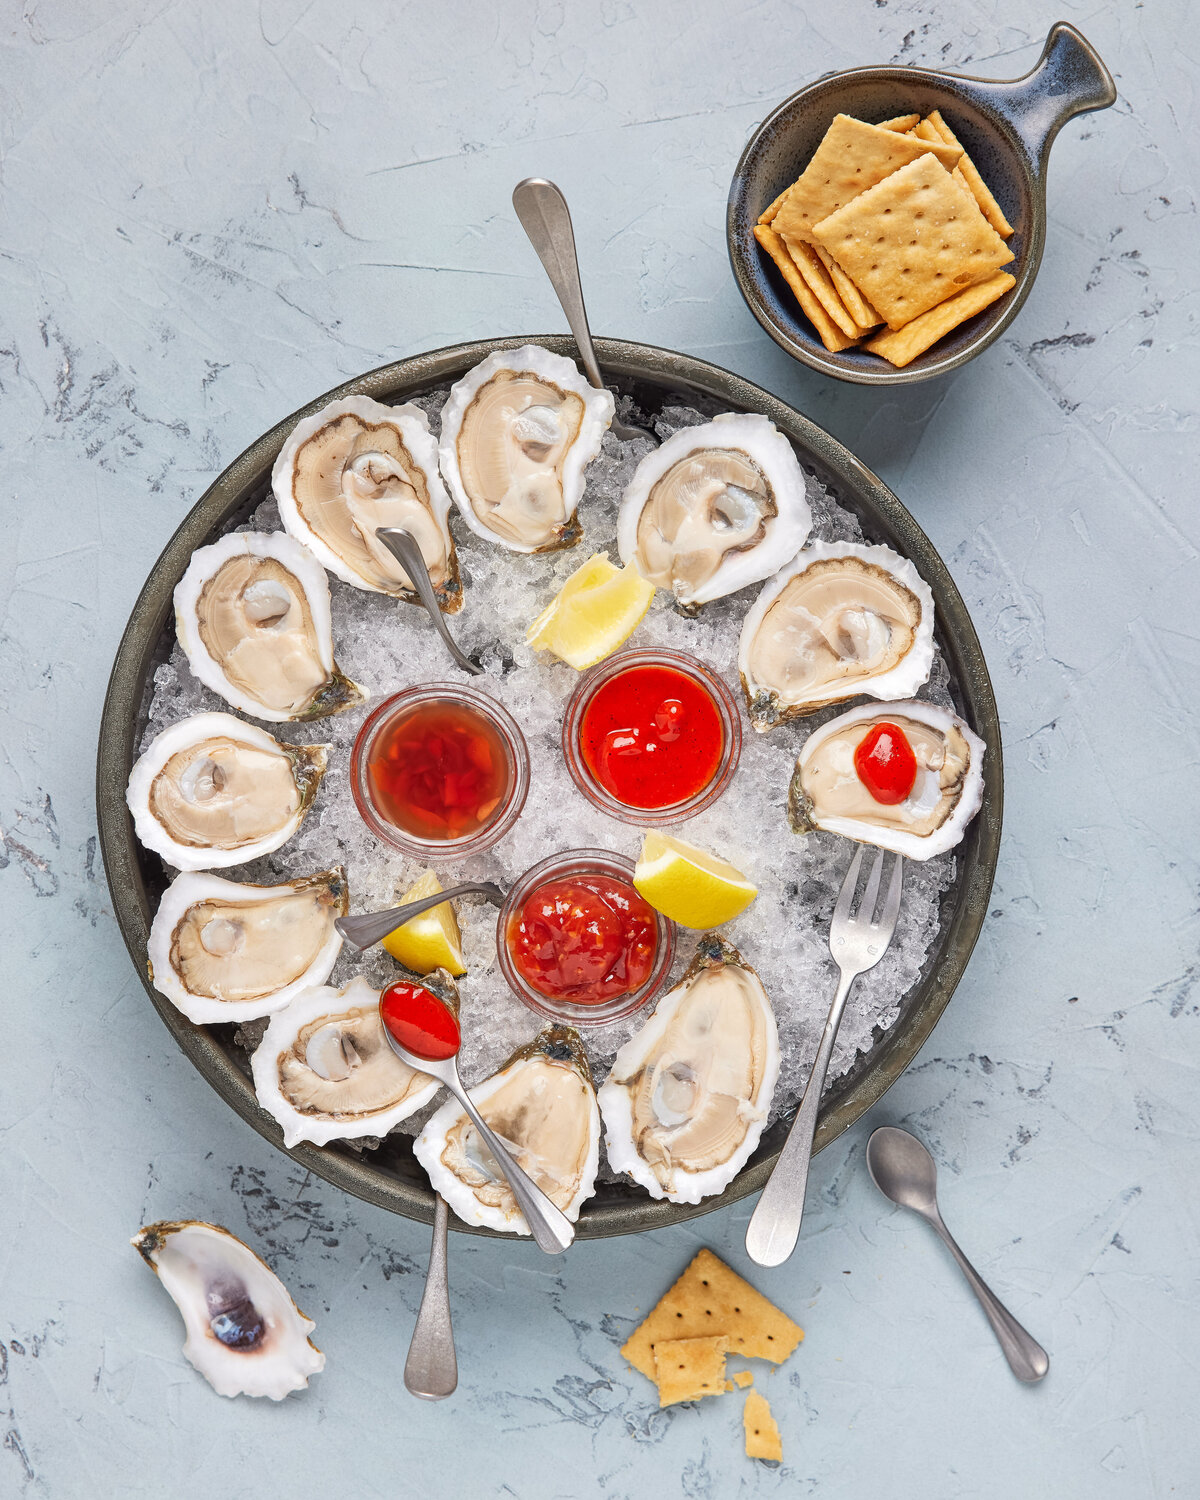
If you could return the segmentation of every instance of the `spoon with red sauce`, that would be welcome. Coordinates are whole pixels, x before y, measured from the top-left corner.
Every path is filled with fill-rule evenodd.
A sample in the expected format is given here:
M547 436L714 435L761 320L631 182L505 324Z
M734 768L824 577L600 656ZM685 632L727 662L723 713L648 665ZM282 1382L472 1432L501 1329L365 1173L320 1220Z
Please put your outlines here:
M438 1080L453 1094L474 1124L509 1185L539 1248L549 1254L562 1254L573 1242L575 1230L571 1222L515 1162L501 1141L487 1125L461 1083L456 1061L462 1041L458 1019L438 997L422 986L399 980L382 992L379 1009L385 1036L397 1056L412 1068Z

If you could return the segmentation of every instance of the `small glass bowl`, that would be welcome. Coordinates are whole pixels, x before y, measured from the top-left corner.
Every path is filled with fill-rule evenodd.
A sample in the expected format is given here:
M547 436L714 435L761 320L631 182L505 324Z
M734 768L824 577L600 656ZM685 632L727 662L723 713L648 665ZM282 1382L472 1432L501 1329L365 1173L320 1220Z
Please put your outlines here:
M512 828L524 807L530 784L529 756L525 739L515 720L496 700L473 686L459 683L437 682L405 689L383 701L364 722L353 745L350 773L351 789L360 817L377 838L417 860L457 860L491 847ZM474 832L455 839L427 839L399 827L382 813L373 799L369 770L373 750L397 718L427 703L448 703L474 711L487 720L498 734L506 752L509 781L507 793L484 824Z
M601 1004L584 1005L543 995L529 984L518 971L510 954L507 939L508 929L535 888L546 883L595 873L632 885L635 863L626 856L596 849L577 849L550 856L532 867L513 884L497 920L497 952L501 971L514 994L531 1009L549 1020L586 1028L604 1025L628 1017L648 1005L659 993L670 971L674 953L674 923L656 911L657 947L651 975L637 991L617 996Z
M736 770L742 746L742 728L738 704L725 681L696 657L668 649L632 649L618 652L584 674L572 694L564 714L561 739L563 756L570 774L579 790L594 806L618 820L638 826L655 827L690 819L714 803L725 792ZM642 666L657 666L672 669L690 678L710 695L721 721L723 740L722 755L713 778L690 798L661 808L636 808L619 801L591 775L580 742L584 715L596 691L623 670Z

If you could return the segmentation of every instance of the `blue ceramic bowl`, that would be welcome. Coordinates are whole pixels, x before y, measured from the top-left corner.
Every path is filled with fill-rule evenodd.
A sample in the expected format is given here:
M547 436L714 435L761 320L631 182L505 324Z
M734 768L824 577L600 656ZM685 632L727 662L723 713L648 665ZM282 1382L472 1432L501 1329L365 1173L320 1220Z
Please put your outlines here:
M785 100L752 135L736 168L728 198L727 237L734 276L751 311L774 340L797 359L824 373L859 384L896 385L928 379L959 367L994 341L1016 316L1036 277L1045 241L1045 186L1049 149L1061 126L1077 114L1109 107L1117 98L1112 76L1089 43L1071 26L1061 22L1050 30L1041 59L1029 75L1010 81L984 80L900 66L862 68L828 75ZM1015 231L1008 242L1016 258L1005 269L1017 278L1015 287L993 305L958 327L903 369L895 369L881 357L855 347L836 354L825 349L774 264L753 238L758 215L802 172L835 115L841 112L870 122L917 110L923 115L939 109L995 195Z

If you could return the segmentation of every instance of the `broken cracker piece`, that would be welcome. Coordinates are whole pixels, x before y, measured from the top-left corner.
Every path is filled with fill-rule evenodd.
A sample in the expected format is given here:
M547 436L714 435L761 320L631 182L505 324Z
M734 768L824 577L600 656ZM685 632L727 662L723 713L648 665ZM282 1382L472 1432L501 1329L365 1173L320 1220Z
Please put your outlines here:
M726 1390L725 1373L725 1355L729 1345L728 1337L722 1335L664 1340L652 1346L656 1379L659 1389L660 1407L722 1393Z
M803 1329L707 1249L702 1249L621 1348L625 1358L648 1379L655 1380L653 1348L656 1343L725 1335L728 1339L730 1352L743 1356L763 1358L781 1364L803 1339Z
M803 311L813 325L824 347L831 352L838 352L856 343L857 339L846 336L832 320L808 287L791 257L784 240L771 228L760 224L754 227L755 238L776 264Z
M1016 284L1012 274L1001 271L986 280L973 285L922 314L897 331L886 330L867 342L864 347L886 358L897 368L903 368L947 333L994 302Z
M1014 231L996 199L978 171L968 153L964 152L956 170L961 172L965 182L991 226L1003 237L1009 237ZM947 124L939 111L934 110L927 119L945 143L961 147L961 143Z
M738 1371L733 1373L732 1383L738 1387L743 1389L753 1385L753 1374L749 1371Z
M746 1398L743 1416L746 1455L753 1458L782 1462L782 1448L780 1434L766 1398L756 1391L752 1391Z

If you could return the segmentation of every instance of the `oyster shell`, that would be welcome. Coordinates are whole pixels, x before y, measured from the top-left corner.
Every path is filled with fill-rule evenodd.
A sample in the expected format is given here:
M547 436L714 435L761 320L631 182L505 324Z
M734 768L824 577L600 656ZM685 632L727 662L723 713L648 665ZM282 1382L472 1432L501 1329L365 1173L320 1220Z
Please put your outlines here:
M928 678L933 658L934 609L932 595L913 564L886 546L819 542L808 547L766 584L746 616L740 638L738 665L751 723L761 732L834 703L863 694L882 700L910 698Z
M308 547L322 565L349 585L420 603L409 578L394 555L375 538L381 526L406 530L417 540L443 613L459 611L463 596L456 553L449 527L450 501L439 473L437 446L424 411L412 404L389 407L362 395L334 402L296 425L273 466L272 485L286 532Z
M196 677L241 712L272 722L315 719L361 705L367 695L338 669L333 657L329 588L324 571L309 550L282 532L229 533L216 543L196 549L174 593L177 638Z
M957 716L938 705L912 700L883 705L871 704L852 709L818 728L807 740L796 763L789 787L788 817L795 832L806 833L819 828L922 861L956 846L982 803L984 742ZM899 804L878 803L858 776L854 761L855 750L873 726L881 723L896 725L904 731L918 763L913 791Z
M429 1102L441 1086L435 1079L409 1068L390 1048L379 1015L380 993L358 976L340 991L326 985L303 991L272 1017L250 1063L257 1100L283 1128L285 1146L290 1148L305 1140L321 1146L332 1140L386 1135L394 1126ZM432 975L412 981L434 990L457 1010L457 990L445 970L435 970Z
M191 715L161 732L142 753L131 771L126 795L139 841L177 869L189 871L235 866L278 849L297 830L314 797L326 767L328 747L283 745L262 729L222 712Z
M612 393L589 386L572 361L533 345L492 353L455 384L441 415L440 466L448 488L468 527L483 539L526 553L549 551L575 544L583 534L575 513L584 489L584 469L596 457L615 410Z
M275 1273L239 1239L221 1226L197 1221L173 1221L145 1225L131 1240L179 1308L187 1330L183 1354L221 1396L246 1395L281 1400L290 1392L306 1388L310 1376L323 1370L326 1356L307 1337L315 1326L298 1308Z
M576 1221L582 1203L593 1194L598 1166L600 1118L591 1075L579 1033L571 1026L546 1026L533 1041L516 1050L497 1072L468 1092L489 1126L508 1145L514 1158L571 1221ZM431 1184L464 1223L525 1235L531 1232L501 1172L459 1102L452 1099L431 1117L414 1143L414 1152L429 1176Z
M164 893L149 932L148 965L152 983L182 1012L197 1024L246 1021L266 1016L282 1008L301 990L325 983L343 943L333 923L349 909L344 869L340 867L274 886L235 883L208 873L181 873Z
M760 1140L779 1073L780 1057L775 1015L760 980L733 946L712 932L701 937L696 956L678 984L658 1004L644 1026L617 1051L609 1076L597 1094L605 1125L608 1162L614 1171L627 1173L654 1197L692 1205L725 1188L745 1163Z
M616 538L622 563L633 562L642 575L659 587L672 591L681 607L695 607L765 579L793 558L810 534L811 518L803 473L790 443L764 415L725 413L707 423L680 430L641 460L621 500Z

